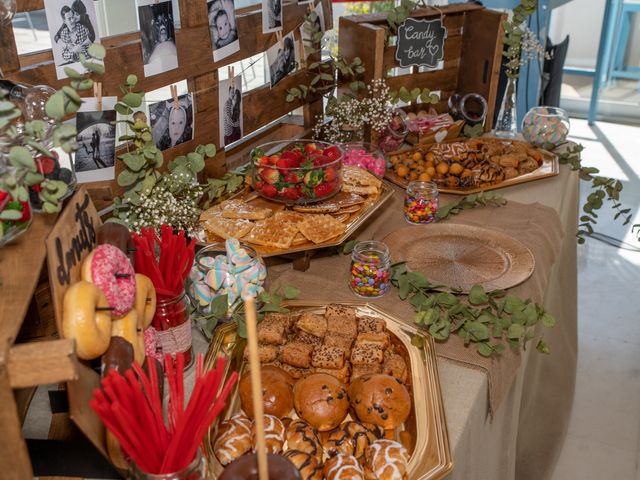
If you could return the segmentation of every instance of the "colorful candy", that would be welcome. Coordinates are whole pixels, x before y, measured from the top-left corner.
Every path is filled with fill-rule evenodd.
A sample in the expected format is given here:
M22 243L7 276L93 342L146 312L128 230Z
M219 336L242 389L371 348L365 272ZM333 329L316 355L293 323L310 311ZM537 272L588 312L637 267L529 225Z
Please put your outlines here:
M569 132L569 118L567 112L562 109L555 107L534 107L524 116L522 127L522 133L525 139L532 144L538 146L543 147L548 144L557 146L564 142Z
M389 277L390 261L388 248L383 242L367 241L365 242L359 242L353 250L350 271L349 285L352 291L357 295L364 297L379 297L388 292L390 288Z
M405 218L409 223L418 224L426 224L435 221L435 215L438 209L438 191L435 182L411 182L407 188L404 201L404 214Z
M190 280L189 292L191 297L199 306L200 313L205 314L211 313L210 306L214 299L222 295L227 295L227 302L229 307L233 306L243 295L256 294L263 291L263 285L266 278L266 267L257 257L256 253L248 247L242 246L237 239L228 239L225 243L224 251L226 255L216 253L223 250L221 245L213 245L201 250L198 255L189 276Z
M343 146L344 152L343 164L355 166L366 169L379 177L383 177L385 172L386 162L381 152L370 144L366 143L348 143Z

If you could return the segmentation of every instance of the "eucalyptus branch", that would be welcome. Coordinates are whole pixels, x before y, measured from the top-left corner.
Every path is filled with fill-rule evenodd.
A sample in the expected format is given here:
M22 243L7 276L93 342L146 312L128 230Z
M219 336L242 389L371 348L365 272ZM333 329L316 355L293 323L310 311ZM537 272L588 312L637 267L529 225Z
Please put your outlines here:
M436 341L444 342L454 333L461 337L467 346L473 342L478 353L486 357L494 356L504 351L505 343L516 349L526 349L528 342L535 337L534 327L540 322L547 327L553 327L556 319L544 310L544 308L528 299L523 299L513 295L506 295L504 291L498 290L486 292L481 285L473 285L465 301L458 290L444 285L437 285L430 282L422 273L409 270L404 262L392 265L390 275L392 285L397 288L400 300L408 300L415 310L414 321L432 335ZM542 353L549 353L549 348L540 335L535 348ZM412 343L418 347L422 346L420 337L414 337Z
M584 244L586 236L593 234L598 217L596 211L602 208L605 200L611 204L611 208L615 210L614 220L622 220L624 225L628 225L632 218L631 208L624 208L620 200L620 195L623 189L623 185L621 181L598 175L599 169L592 167L584 167L581 162L581 153L585 148L579 144L574 147L567 149L563 152L557 152L560 164L569 166L573 171L577 171L580 179L590 183L594 191L589 194L585 203L582 208L584 213L580 218L579 228L576 235L579 244Z
M436 218L440 221L446 220L451 215L458 215L462 210L474 208L480 206L503 206L508 202L501 194L491 191L484 191L468 195L457 201L439 207L436 213Z
M401 101L407 103L414 102L418 102L426 104L437 104L440 100L439 95L432 93L429 88L425 88L421 89L417 87L410 90L403 86L397 91L392 90L389 92L391 104L396 104Z

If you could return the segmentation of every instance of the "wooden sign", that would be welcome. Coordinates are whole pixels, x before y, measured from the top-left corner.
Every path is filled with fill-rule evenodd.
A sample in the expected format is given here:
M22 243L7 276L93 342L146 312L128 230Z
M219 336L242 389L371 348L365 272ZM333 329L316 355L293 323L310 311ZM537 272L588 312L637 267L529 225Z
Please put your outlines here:
M430 20L421 20L413 18L408 18L398 29L395 57L401 67L406 68L410 66L423 66L435 68L444 57L444 44L447 37L447 29L444 27L442 18Z
M49 280L54 307L58 332L62 332L62 308L63 298L68 287L80 280L81 263L96 245L96 231L103 224L85 188L81 187L70 200L46 240L47 262L49 274Z
M81 279L81 266L83 261L96 245L97 237L96 233L102 222L85 187L80 187L67 204L46 240L47 262L50 286L58 332L62 337L62 312L64 295L69 287ZM96 372L82 364L77 364L77 380L67 383L71 419L104 456L108 459L105 444L105 430L97 415L90 409L89 404L93 390L98 387L100 378Z

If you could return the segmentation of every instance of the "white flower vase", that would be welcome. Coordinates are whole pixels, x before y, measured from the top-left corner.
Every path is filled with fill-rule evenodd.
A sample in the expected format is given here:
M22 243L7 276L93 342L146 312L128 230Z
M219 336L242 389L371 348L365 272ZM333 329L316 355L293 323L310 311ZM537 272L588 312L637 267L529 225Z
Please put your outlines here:
M517 119L517 112L516 108L517 100L516 90L517 80L516 78L509 78L504 96L502 100L501 105L495 126L494 133L496 137L508 139L512 139L516 138L518 134Z

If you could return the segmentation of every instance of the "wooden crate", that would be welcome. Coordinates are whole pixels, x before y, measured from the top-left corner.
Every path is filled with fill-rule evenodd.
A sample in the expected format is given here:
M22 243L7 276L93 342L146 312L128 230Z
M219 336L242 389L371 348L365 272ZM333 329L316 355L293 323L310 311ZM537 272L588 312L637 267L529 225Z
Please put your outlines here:
M487 119L493 118L502 55L504 15L475 4L456 4L445 7L416 9L411 18L428 19L443 16L443 22L448 32L444 48L444 69L420 73L417 67L410 67L406 73L396 76L389 76L389 71L400 66L395 59L395 46L389 46L385 39L387 22L385 13L341 17L339 24L339 51L348 61L360 56L365 66L365 83L377 78L385 78L390 88L396 90L403 86L410 90L417 87L440 92L440 102L434 106L439 112L446 112L448 98L454 93L478 93L486 99L489 107ZM491 122L486 122L487 131L491 128ZM395 42L392 35L390 41Z
M138 89L149 91L187 80L189 91L195 93L195 135L192 141L186 142L164 152L165 161L194 150L197 145L209 143L220 145L218 122L218 69L265 51L277 42L275 33L263 34L261 7L257 5L236 11L240 50L219 62L214 62L211 53L206 1L180 0L179 5L181 28L176 30L176 43L180 68L149 77L144 77L140 33L136 32L102 38L101 43L108 49L105 63L106 73L96 79L103 83L103 96L120 95L119 85L124 83L129 72L138 76ZM304 108L304 127L300 132L309 129L316 114L322 111L321 97L310 95L305 101L285 102L286 90L300 83L309 84L312 76L307 69L299 69L272 88L268 85L243 93L244 129L245 136L257 131L300 107ZM36 85L43 84L58 88L66 84L67 80L57 81L51 50L21 55L17 53L12 25L2 27L0 38L0 64L4 77L13 81ZM309 5L298 5L295 0L284 0L283 36L294 30L295 39L299 40L299 30ZM89 184L88 189L98 209L108 205L121 190L113 181ZM226 170L226 157L247 148L246 143L230 151L220 151L216 157L207 161L205 173L209 176L220 177ZM17 12L27 12L44 9L43 0L17 0ZM327 30L332 28L332 5L330 0L315 0L316 4L322 3ZM116 176L122 167L121 162L116 162ZM277 128L270 128L274 135Z

